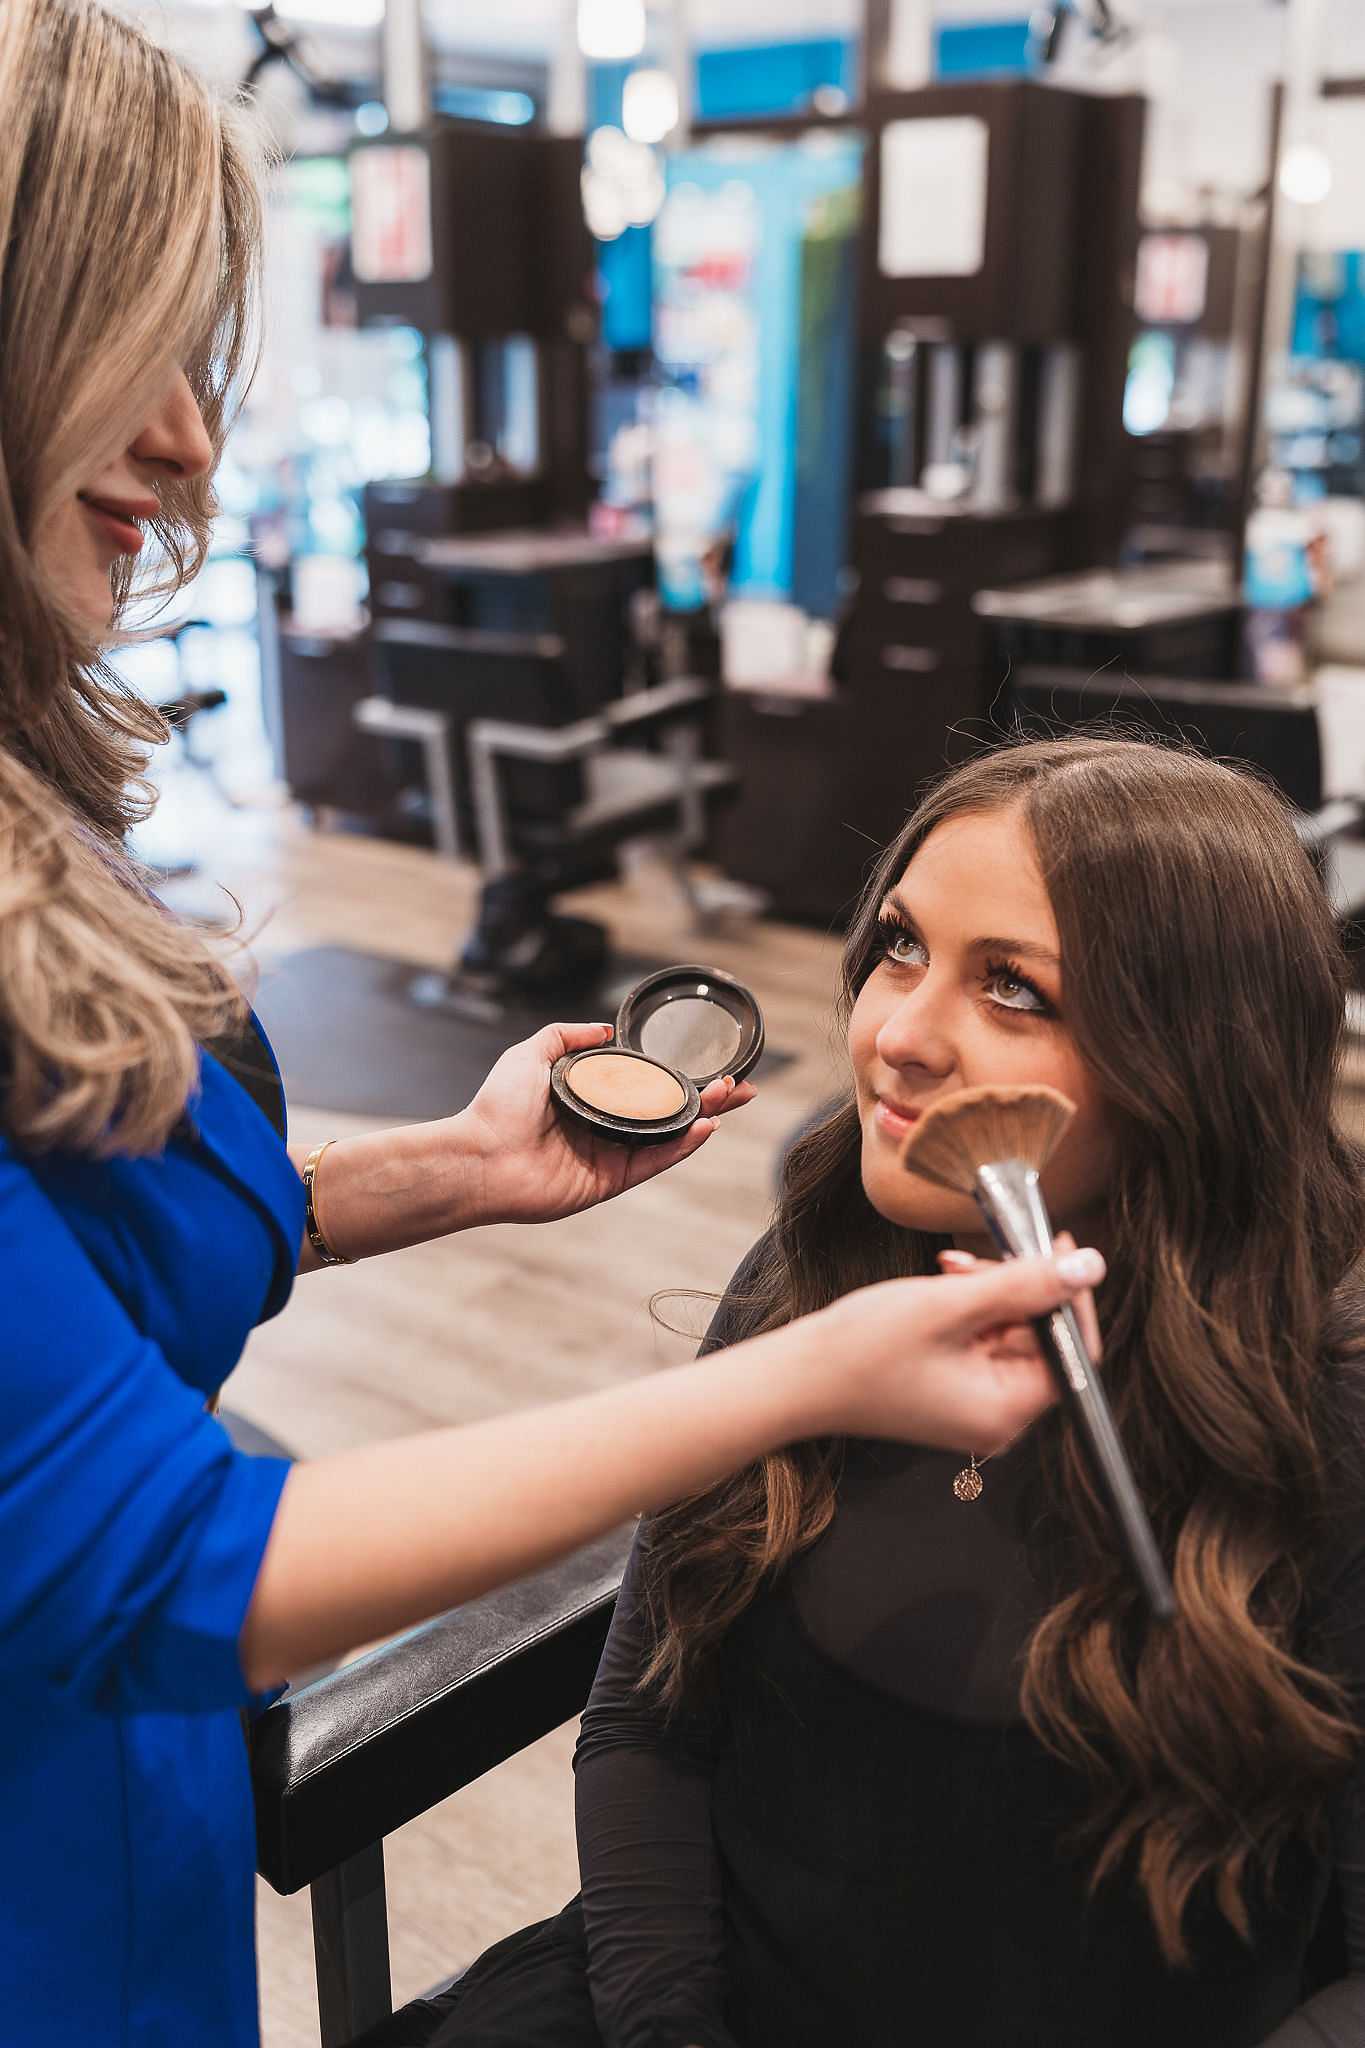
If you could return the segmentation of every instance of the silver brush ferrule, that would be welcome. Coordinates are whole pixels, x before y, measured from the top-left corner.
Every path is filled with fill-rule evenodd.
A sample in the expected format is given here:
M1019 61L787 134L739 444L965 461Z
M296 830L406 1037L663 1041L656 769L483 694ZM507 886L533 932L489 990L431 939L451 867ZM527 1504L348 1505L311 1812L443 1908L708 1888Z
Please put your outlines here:
M1018 1159L984 1164L977 1169L976 1200L998 1245L1004 1255L1022 1258L1049 1254L1052 1247L1052 1234L1040 1193L1037 1169Z
M975 1197L996 1242L1006 1257L1050 1256L1054 1247L1054 1235L1035 1167L1018 1159L984 1164L977 1169ZM1063 1304L1050 1318L1059 1362L1072 1389L1079 1391L1090 1383L1092 1368L1082 1331L1071 1305Z

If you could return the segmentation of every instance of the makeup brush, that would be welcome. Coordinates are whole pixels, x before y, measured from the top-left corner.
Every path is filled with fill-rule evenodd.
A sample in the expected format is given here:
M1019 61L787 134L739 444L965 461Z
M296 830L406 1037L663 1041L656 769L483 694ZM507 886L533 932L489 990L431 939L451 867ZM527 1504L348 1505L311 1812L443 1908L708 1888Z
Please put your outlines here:
M1039 1174L1075 1114L1074 1104L1057 1090L1041 1087L979 1087L962 1090L927 1111L908 1136L902 1152L902 1165L934 1185L974 1197L1004 1257L1047 1256L1053 1249L1053 1231L1039 1184ZM1167 1619L1175 1612L1173 1591L1104 1392L1073 1309L1068 1304L1033 1322L1037 1337L1088 1450L1095 1476L1106 1496L1133 1569L1154 1618Z

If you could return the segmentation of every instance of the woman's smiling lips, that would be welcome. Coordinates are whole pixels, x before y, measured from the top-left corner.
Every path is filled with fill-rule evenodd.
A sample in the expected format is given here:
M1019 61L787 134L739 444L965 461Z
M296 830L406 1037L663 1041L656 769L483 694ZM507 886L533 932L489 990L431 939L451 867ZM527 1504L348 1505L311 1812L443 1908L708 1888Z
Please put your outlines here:
M873 1121L883 1134L894 1140L900 1141L923 1113L920 1109L894 1103L889 1098L878 1096L873 1114Z
M155 517L160 508L156 500L122 501L99 499L81 494L79 501L104 534L123 553L136 553L142 548L144 537L137 520Z

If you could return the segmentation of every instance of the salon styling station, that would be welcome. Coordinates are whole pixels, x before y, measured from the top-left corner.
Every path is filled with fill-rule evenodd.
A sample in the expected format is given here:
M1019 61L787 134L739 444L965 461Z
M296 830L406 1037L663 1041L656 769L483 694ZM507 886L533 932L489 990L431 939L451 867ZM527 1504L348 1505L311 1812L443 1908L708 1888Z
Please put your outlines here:
M807 180L820 151L854 150L849 228L839 227L842 190L822 198L830 237L802 244L803 293L830 289L857 305L849 364L821 394L797 394L809 449L852 449L798 491L793 546L831 596L810 609L834 644L818 689L791 689L780 657L765 674L761 634L743 688L713 655L715 602L671 598L666 506L653 543L592 534L589 412L597 318L592 243L583 220L579 140L441 119L420 135L386 135L352 149L356 299L361 323L401 320L426 336L434 455L428 478L369 484L364 499L370 622L350 638L283 634L273 662L283 776L306 803L396 813L411 792L435 846L479 863L484 890L475 927L458 944L450 989L482 1001L587 983L604 963L607 937L555 912L555 895L608 874L625 839L653 835L682 863L702 852L778 916L837 925L856 895L870 845L892 835L921 781L992 736L1002 685L977 591L1117 562L1131 448L1122 426L1145 104L1009 80L887 91L874 71L866 101L853 119L814 116L755 126L758 138L813 142ZM672 661L635 630L654 598L655 557ZM732 122L695 140L750 144ZM657 314L665 386L670 315ZM715 552L723 585L731 536L719 532Z
M1006 81L870 94L858 124L865 134L855 483L848 549L853 585L825 695L800 698L775 685L726 695L725 745L744 792L722 832L721 851L732 873L767 890L778 913L823 924L842 922L858 890L869 849L895 832L920 782L991 736L1002 682L972 600L979 589L1117 561L1129 458L1121 413L1129 341L1144 103Z
M586 524L595 488L589 457L590 351L597 332L594 255L580 199L581 140L439 118L425 132L357 144L351 154L354 271L360 324L402 321L426 337L433 453L429 478L371 483L364 492L369 624L350 644L330 726L346 797L365 779L390 808L408 791L439 853L476 862L482 883L476 923L459 941L450 973L414 979L414 999L463 1011L591 988L608 961L605 927L554 910L560 892L610 877L623 841L654 835L669 847L678 868L707 840L713 806L733 790L733 772L703 754L715 685L683 675L658 683L634 625L654 580L649 540L601 537ZM286 746L284 772L297 794L318 802L325 775L302 784ZM293 644L282 662L316 652Z

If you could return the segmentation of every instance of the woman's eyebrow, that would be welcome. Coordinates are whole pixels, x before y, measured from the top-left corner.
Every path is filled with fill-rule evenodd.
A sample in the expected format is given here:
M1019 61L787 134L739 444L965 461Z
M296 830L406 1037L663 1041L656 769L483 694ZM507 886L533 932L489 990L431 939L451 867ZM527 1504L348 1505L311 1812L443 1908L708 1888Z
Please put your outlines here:
M1006 953L1039 963L1060 968L1060 958L1055 952L1035 942L1005 937L988 936L970 942L972 950L999 953Z
M1005 953L1060 969L1060 957L1053 951L1035 942L1002 936L984 936L969 942L969 950L990 953ZM893 891L884 900L883 911L891 910L918 933L919 925L899 894Z

